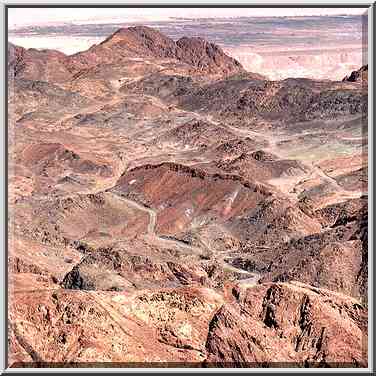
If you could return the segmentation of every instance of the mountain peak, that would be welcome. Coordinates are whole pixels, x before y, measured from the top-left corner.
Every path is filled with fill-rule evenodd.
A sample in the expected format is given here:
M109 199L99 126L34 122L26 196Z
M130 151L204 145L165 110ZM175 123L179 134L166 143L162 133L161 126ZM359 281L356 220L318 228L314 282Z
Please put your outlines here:
M121 59L121 56L165 58L170 58L175 59L192 66L202 72L213 74L226 74L237 73L244 70L239 62L224 53L222 49L215 44L198 37L185 37L181 38L176 42L156 29L146 26L133 26L135 27L120 28L97 46L93 46L90 50L90 54L95 53L95 58L91 57L89 58L97 63L104 59L104 61ZM88 51L75 55L82 57Z
M155 29L145 26L136 26L125 28L120 28L98 45L94 45L87 50L73 55L67 56L60 52L52 50L25 49L8 43L9 68L11 72L29 79L42 79L49 80L52 76L54 81L61 81L84 70L105 64L121 64L131 58L162 59L173 59L183 63L198 73L221 75L230 75L245 71L239 62L224 53L220 47L199 37L181 37L177 42Z
M137 55L141 56L166 57L175 57L177 48L174 41L157 30L146 26L134 26L136 27L123 28L119 29L108 38L100 44L103 46L108 47L116 46L118 48L123 48Z

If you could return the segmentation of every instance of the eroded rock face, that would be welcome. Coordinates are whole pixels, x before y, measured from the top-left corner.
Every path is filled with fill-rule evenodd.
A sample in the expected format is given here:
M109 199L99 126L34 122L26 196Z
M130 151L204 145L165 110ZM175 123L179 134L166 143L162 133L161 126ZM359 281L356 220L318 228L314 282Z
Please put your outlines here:
M154 58L166 58L175 59L197 69L199 73L220 74L232 74L245 71L240 63L234 59L226 55L219 46L208 42L200 38L181 38L176 43L170 38L156 30L145 26L132 27L120 29L100 44L91 48L87 51L73 55L70 61L73 69L76 64L81 68L87 68L97 64L101 61L112 62L127 57L142 56ZM118 53L114 57L114 51Z
M18 293L16 301L12 301L10 311L11 324L10 329L10 363L12 367L33 363L69 363L73 364L85 363L92 366L105 362L112 362L120 366L131 365L153 366L157 363L169 366L178 364L199 365L205 358L205 349L206 329L211 316L222 302L221 296L210 290L189 288L185 289L142 291L133 296L128 294L69 291ZM27 320L29 324L26 328L19 320Z
M216 45L200 38L183 38L176 42L158 31L142 26L118 30L103 42L71 57L54 51L26 49L9 44L9 275L9 363L14 366L38 366L46 362L99 365L105 362L117 365L210 367L341 366L361 367L367 364L366 328L367 324L368 234L366 91L356 83L297 79L270 81L265 77L247 72Z
M310 215L294 213L295 220L302 225L305 217L307 221L316 215L323 226L319 231L314 229L310 235L293 235L285 226L283 234L292 238L284 241L277 236L282 231L277 229L283 227L283 218L277 217L277 221L260 217L258 221L260 225L263 221L275 223L275 227L270 226L267 235L261 234L255 225L247 225L249 229L253 228L253 236L249 236L248 244L244 246L243 253L235 259L236 263L244 266L251 265L253 269L262 271L263 276L260 281L289 281L294 280L303 282L313 286L320 287L343 293L366 301L365 286L366 273L364 268L367 258L364 247L368 244L361 239L365 236L364 230L366 222L364 200L353 200L353 202L342 203L325 207ZM235 228L245 228L243 223L238 223ZM248 221L255 221L255 216Z
M125 249L98 249L89 254L64 277L62 284L66 289L92 290L109 291L113 290L117 291L147 288L170 287L174 287L188 285L211 285L208 276L204 269L197 263L185 261L185 265L182 261L174 261L172 257L158 258L146 254L133 254Z
M250 118L254 120L260 118L277 121L296 122L311 121L315 119L336 119L342 116L366 113L367 105L363 91L357 87L356 92L349 90L343 83L334 88L323 82L311 85L311 81L307 79L287 79L282 81L251 80L247 82L216 82L203 88L193 89L181 96L180 100L183 107L197 110L201 108L219 111L221 118L240 119Z
M213 362L217 367L225 364L240 367L268 367L290 365L314 367L337 366L367 366L367 328L366 311L364 307L344 296L334 294L330 291L315 289L307 285L278 283L280 284L267 284L240 292L236 303L226 304L216 313L210 323L206 347L208 353L206 362L209 367Z
M9 80L22 78L25 79L38 81L57 82L64 82L73 76L67 66L68 58L66 55L59 51L49 50L27 49L8 43L8 74Z
M231 74L245 71L238 61L226 55L221 48L213 43L210 43L201 38L189 38L185 37L178 40L176 43L179 49L177 53L178 59L188 64L196 67L201 71L211 73L218 73Z
M354 71L350 73L350 75L343 78L343 81L354 82L360 82L367 83L368 81L368 64L363 66L358 70Z
M175 57L177 48L173 40L154 29L144 26L139 26L137 27L133 27L120 29L111 36L105 41L103 43L104 45L121 44L125 46L139 55L146 54L157 57Z
M142 363L146 366L153 366L157 361L170 366L180 362L188 366L211 367L268 367L293 365L300 366L366 366L367 342L366 332L367 328L366 309L356 301L342 295L300 284L277 283L261 285L253 288L243 289L229 284L225 302L222 296L210 289L196 288L186 288L140 291L135 294L113 292L109 293L76 291L44 291L29 293L18 293L17 300L12 300L10 314L11 322L10 333L11 364L15 366L21 362L69 362L73 363L113 361L119 365ZM21 324L21 320L30 322L27 328Z
M259 201L272 194L267 187L247 180L237 175L229 174L210 173L202 169L194 168L174 163L164 163L159 165L148 165L133 169L121 177L113 189L114 193L134 198L145 205L158 210L157 227L157 232L166 235L175 235L189 228L195 217L199 217L206 223L211 217L229 219L238 214L255 207ZM131 180L135 183L130 185Z

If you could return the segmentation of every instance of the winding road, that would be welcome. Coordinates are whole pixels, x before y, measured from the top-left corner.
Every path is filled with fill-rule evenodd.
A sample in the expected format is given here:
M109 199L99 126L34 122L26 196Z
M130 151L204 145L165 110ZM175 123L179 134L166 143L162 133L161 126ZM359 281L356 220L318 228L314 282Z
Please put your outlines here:
M189 251L194 254L200 255L204 254L203 249L198 247L194 247L184 242L177 239L170 239L162 235L158 235L155 230L156 226L156 222L157 214L155 210L151 208L129 199L119 195L115 193L111 193L117 198L122 200L129 206L141 211L146 212L149 216L149 221L147 230L147 234L148 240L155 243L156 242L165 245L171 245L176 247L179 249L183 248ZM256 285L261 277L260 273L252 273L236 267L226 262L223 257L216 260L220 262L224 269L230 270L230 271L244 275L246 274L248 278L240 279L236 280L241 284L246 284L249 286ZM206 252L212 253L208 246L200 240L200 244L202 244Z
M129 199L117 194L111 193L117 198L125 202L129 206L141 211L146 212L149 216L149 221L147 231L147 236L150 241L155 243L156 242L166 245L170 245L178 247L179 249L183 248L195 254L203 254L202 249L197 247L194 247L178 239L172 239L162 235L158 235L156 232L156 220L157 214L155 210L151 208L137 202Z

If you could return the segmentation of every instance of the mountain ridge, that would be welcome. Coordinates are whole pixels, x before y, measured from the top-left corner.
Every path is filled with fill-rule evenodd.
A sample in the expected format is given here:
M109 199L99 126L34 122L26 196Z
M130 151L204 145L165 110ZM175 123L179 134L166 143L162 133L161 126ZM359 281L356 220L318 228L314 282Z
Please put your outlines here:
M115 51L121 50L127 57L141 57L172 58L187 64L196 68L203 72L211 74L227 74L245 71L239 62L225 54L221 48L213 43L208 42L201 38L193 38L184 37L175 42L175 41L157 30L146 26L135 26L137 27L120 28L98 45L92 46L89 50L75 54L73 59L82 58L85 60L87 52L94 53L98 52L101 56L103 49L108 49L112 50L115 46ZM86 64L90 65L89 56Z
M193 68L198 73L214 75L228 75L245 72L241 64L233 58L225 54L223 50L217 45L197 37L183 37L176 42L159 31L146 26L136 26L138 27L120 28L99 44L95 44L85 51L70 55L58 51L47 49L28 49L8 43L9 68L16 74L29 79L41 79L61 82L68 79L82 70L86 70L102 64L120 63L129 59L140 58L173 59ZM43 74L42 70L47 70L54 60L53 69L47 74Z
M70 57L52 50L25 49L9 44L9 111L9 201L12 217L9 254L11 303L10 308L9 363L14 367L23 363L54 362L69 363L98 362L139 362L148 367L154 362L180 362L186 366L254 367L299 366L360 367L367 364L368 221L367 172L366 90L358 82L300 79L274 81L245 71L214 44L198 37L173 40L150 27L121 28L101 43Z

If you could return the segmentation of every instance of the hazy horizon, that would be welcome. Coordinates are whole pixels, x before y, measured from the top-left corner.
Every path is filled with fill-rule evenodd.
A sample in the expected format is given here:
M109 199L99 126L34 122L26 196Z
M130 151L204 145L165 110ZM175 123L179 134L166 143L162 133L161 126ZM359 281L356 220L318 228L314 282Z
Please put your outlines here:
M302 17L307 16L362 15L368 10L366 8L271 8L266 8L61 8L57 15L56 8L12 8L8 9L8 26L10 30L14 30L20 27L31 26L38 26L68 23L94 23L111 22L164 21L176 18L196 19L211 18L261 17Z
M119 28L141 25L149 26L158 30L174 40L184 37L201 37L222 47L225 52L238 60L249 71L262 74L272 79L282 79L290 77L301 77L338 80L363 65L365 58L365 25L367 18L359 15L345 16L332 16L268 17L221 17L217 13L215 19L202 18L206 15L196 19L180 18L181 13L169 14L175 17L161 21L130 21L124 22L113 19L105 23L102 18L98 18L96 22L49 24L19 28L9 32L9 41L26 48L54 49L69 55L86 50L95 44L100 43Z

